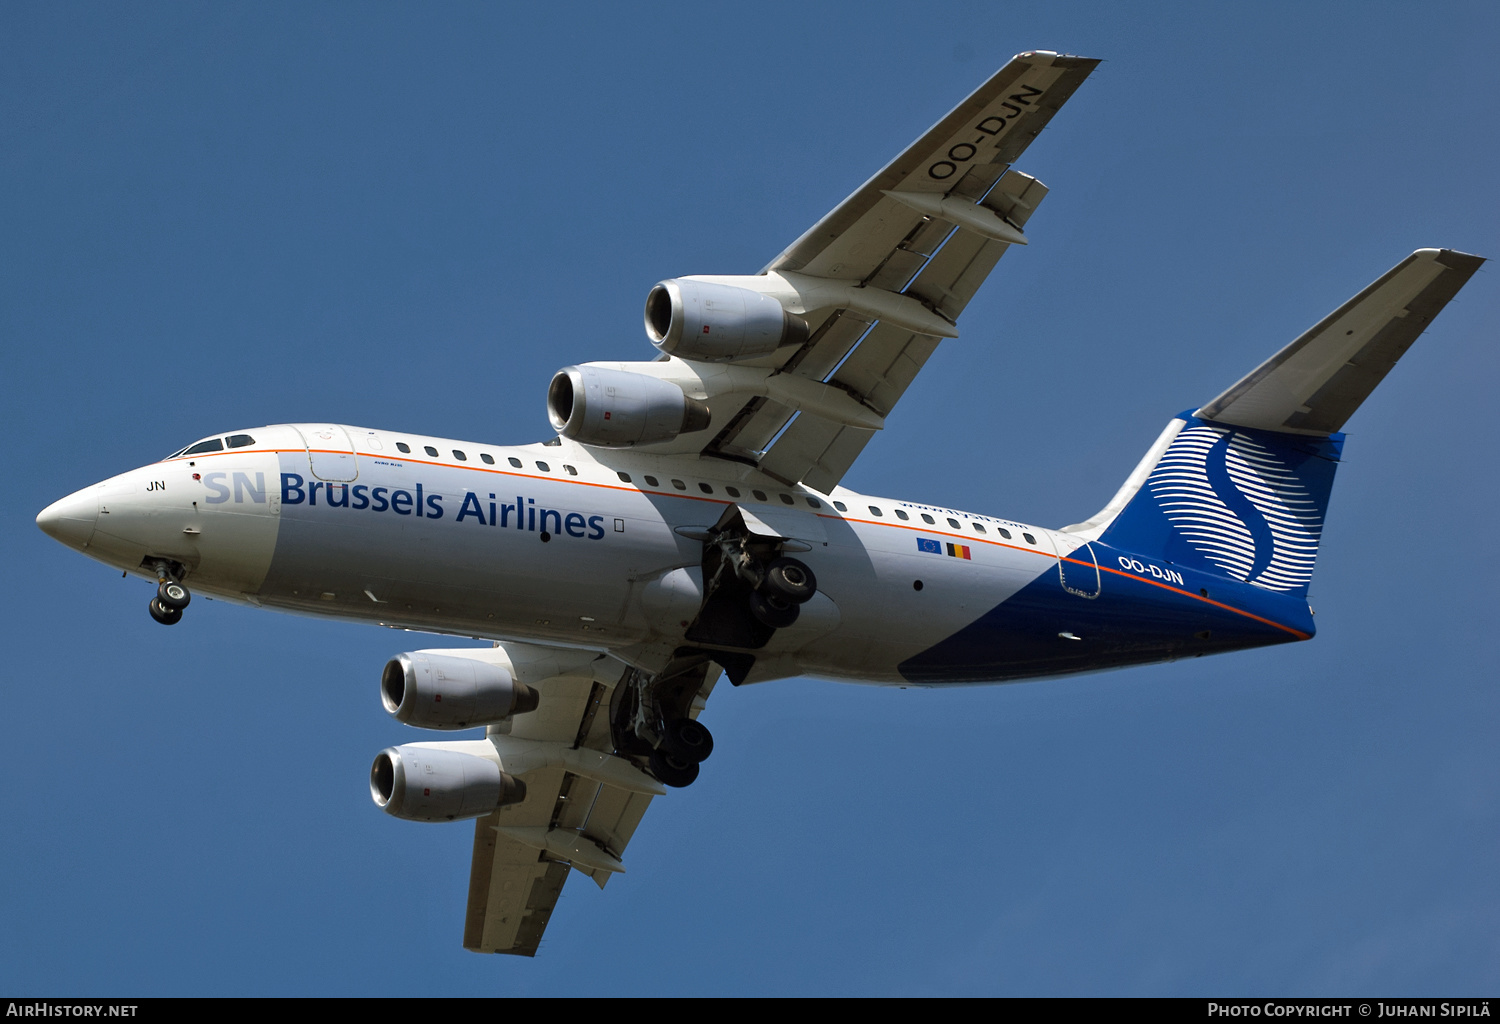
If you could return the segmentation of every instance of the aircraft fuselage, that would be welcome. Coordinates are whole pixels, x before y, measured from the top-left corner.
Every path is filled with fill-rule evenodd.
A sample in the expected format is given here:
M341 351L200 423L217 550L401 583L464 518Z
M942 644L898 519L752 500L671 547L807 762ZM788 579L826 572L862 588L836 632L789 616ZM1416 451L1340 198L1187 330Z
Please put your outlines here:
M571 443L500 447L334 425L281 425L248 431L253 445L168 459L85 488L48 509L38 520L61 540L106 563L154 580L160 561L179 565L195 592L261 607L440 633L606 650L649 667L694 641L686 634L703 600L704 535L733 504L778 526L786 545L817 574L818 593L796 620L754 651L750 681L801 674L875 683L918 684L995 681L1107 668L1308 638L1314 630L1305 601L1060 532L994 517L837 490L830 496L781 484L750 468L723 461L589 448Z

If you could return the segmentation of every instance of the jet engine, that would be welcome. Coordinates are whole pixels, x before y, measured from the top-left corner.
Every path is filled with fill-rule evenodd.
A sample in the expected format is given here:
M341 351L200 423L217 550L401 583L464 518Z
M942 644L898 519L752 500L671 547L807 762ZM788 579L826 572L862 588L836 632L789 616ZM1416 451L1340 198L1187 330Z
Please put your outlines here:
M450 651L419 651L400 654L387 663L381 677L381 701L388 712L399 721L416 727L440 730L455 730L498 723L513 715L535 710L540 700L536 691L516 681L507 666L471 656L487 649Z
M496 762L469 749L489 746L484 740L453 743L410 744L384 749L375 759L370 772L370 786L373 802L387 813L408 820L439 822L484 816L503 805L524 801L526 792L525 783L502 771Z
M649 375L588 364L565 367L554 376L548 390L548 413L551 424L562 435L586 445L613 448L669 441L684 433L702 430L708 426L711 418L707 404L687 396L678 385Z
M731 362L768 354L783 346L802 343L810 336L807 321L785 310L775 298L737 286L686 279L671 279L656 284L648 295L645 308L645 329L652 343L665 352L682 358L718 362Z

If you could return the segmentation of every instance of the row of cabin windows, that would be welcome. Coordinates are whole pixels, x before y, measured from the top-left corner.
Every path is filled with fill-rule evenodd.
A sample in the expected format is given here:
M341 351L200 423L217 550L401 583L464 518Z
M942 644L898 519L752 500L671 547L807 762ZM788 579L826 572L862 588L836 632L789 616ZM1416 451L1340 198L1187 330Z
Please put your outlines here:
M221 439L213 438L199 442L168 457L173 458L208 453L249 446L255 443L252 435L238 434ZM727 496L741 498L741 491L733 485L723 485ZM699 481L697 485L702 494L711 495L715 493L711 484ZM752 489L751 493L757 501L769 502L768 494L758 489ZM678 491L687 491L687 486L683 480L672 478L669 483ZM649 487L660 487L659 479L651 475L644 475L643 480ZM795 499L789 494L782 492L777 495L785 505L795 505ZM451 451L456 461L467 462L469 457L461 450L455 449ZM429 457L439 457L439 449L429 445L422 448ZM809 507L816 509L821 507L820 501L809 496L803 496ZM902 521L910 521L910 516L903 509L894 509L895 516ZM960 521L946 516L946 522L952 530L961 530ZM487 465L495 465L494 457L487 453L480 453L480 460ZM996 532L1004 539L1011 539L1012 535L1008 529L996 526ZM524 468L522 461L515 457L508 457L507 462L514 468ZM868 506L871 516L883 518L884 514L880 507ZM928 525L936 525L933 517L926 513L919 513L921 520ZM977 521L970 523L976 533L986 534L985 526ZM406 442L396 442L398 451L410 454L411 448ZM536 467L543 472L551 472L550 464L537 460ZM579 475L575 467L564 463L563 468L571 477ZM847 504L834 500L833 505L839 512L848 512ZM631 483L633 478L627 473L622 471L617 474L622 482ZM1030 533L1022 533L1023 538L1030 544L1038 543Z
M961 530L962 526L956 518L944 517L947 524L952 530ZM976 533L983 535L988 532L983 524L972 520L971 525ZM900 508L894 510L895 517L902 521L910 521L910 515ZM884 518L884 512L878 506L868 506L870 514L877 518ZM1012 534L1007 528L995 527L995 531L1004 539L1012 539ZM928 525L936 525L935 519L927 513L919 513L920 519ZM838 511L847 512L848 508L842 501L833 501L834 506ZM1034 545L1038 542L1031 533L1022 533L1023 538L1030 544Z
M454 449L451 454L458 462L468 462L468 455L461 450ZM479 458L485 465L495 465L495 458L487 453L480 453ZM514 456L506 458L510 466L519 469L524 468L522 461ZM439 457L439 450L431 445L423 447L424 452L430 457ZM552 472L549 463L538 461L534 464L541 472ZM396 446L399 451L409 454L411 450L410 446L404 442L397 442ZM578 476L578 471L574 466L564 464L563 468L570 476Z
M213 438L197 443L168 457L173 458L214 452L253 445L253 437L246 434L236 434L223 439ZM741 498L741 492L736 486L722 485L727 495L734 498ZM711 495L715 493L711 484L699 481L697 485L702 494ZM769 502L768 494L758 489L752 489L751 493L757 501ZM689 489L684 481L673 478L669 481L678 492ZM660 487L659 479L651 475L644 475L643 480L650 487ZM795 505L795 499L789 494L782 492L777 495L785 505ZM429 445L422 448L429 457L439 457L439 449ZM820 501L809 496L803 496L809 507L816 509L821 507ZM902 521L910 521L910 515L900 508L894 510L895 516ZM960 521L946 516L946 522L952 530L961 530ZM480 453L480 460L487 465L495 465L494 457L487 453ZM455 448L452 453L457 461L468 462L466 453ZM507 460L512 468L524 468L522 460L508 456ZM1008 529L996 526L996 532L1004 539L1011 539L1012 535ZM884 514L880 507L868 506L871 516L883 518ZM921 520L928 525L936 525L934 518L926 513L919 513ZM970 523L976 533L986 534L985 526L977 521ZM411 448L406 442L396 442L398 451L410 454ZM848 512L847 504L834 500L833 505L839 512ZM622 471L617 474L621 482L632 483L632 476ZM543 472L551 472L549 464L538 460L535 466ZM575 467L564 464L563 469L571 476L579 475ZM1022 537L1030 544L1036 545L1035 536L1023 532Z
M743 497L740 489L731 485L721 485L728 496L734 498ZM696 486L704 495L714 495L715 491L712 485L699 481ZM687 483L679 479L670 478L670 485L678 491L688 491ZM650 487L661 487L659 478L651 475L643 475L643 482ZM751 493L756 500L766 502L770 500L766 492L752 488ZM814 509L822 508L821 502L811 497L804 496L805 504ZM785 505L795 505L795 499L788 493L779 493L778 496ZM629 473L618 471L617 476L623 483L632 483L633 479Z

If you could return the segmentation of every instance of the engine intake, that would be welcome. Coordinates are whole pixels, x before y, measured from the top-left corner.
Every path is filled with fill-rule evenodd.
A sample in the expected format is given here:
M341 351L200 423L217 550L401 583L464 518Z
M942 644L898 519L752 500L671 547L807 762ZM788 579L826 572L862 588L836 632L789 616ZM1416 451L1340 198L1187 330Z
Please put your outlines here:
M785 310L777 300L765 294L736 286L684 279L672 279L658 283L649 293L645 308L645 329L652 343L664 352L684 358L708 361L730 362L766 355L785 345L800 344L809 337L809 325L801 318Z
M420 728L454 730L498 723L511 716L535 710L540 700L536 691L517 681L504 665L432 651L402 653L387 663L381 677L381 699L386 710L400 722Z
M702 430L710 424L710 413L706 403L686 396L678 385L649 375L582 363L559 370L549 385L547 402L549 419L559 434L584 444L602 447L623 447L669 441L682 434Z
M371 799L386 813L408 820L436 822L483 816L506 804L518 803L525 799L526 789L524 782L502 771L495 762L485 757L455 749L459 744L410 744L384 749L375 758L370 774Z

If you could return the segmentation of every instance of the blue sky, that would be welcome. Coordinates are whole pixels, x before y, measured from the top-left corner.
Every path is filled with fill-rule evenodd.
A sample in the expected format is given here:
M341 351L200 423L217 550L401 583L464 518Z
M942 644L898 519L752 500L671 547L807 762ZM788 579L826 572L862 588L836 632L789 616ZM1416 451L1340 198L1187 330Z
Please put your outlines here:
M1060 681L939 691L784 681L716 693L706 714L718 746L698 785L656 801L608 890L571 880L536 960L475 956L459 948L472 828L396 822L370 804L365 775L376 751L417 735L385 717L375 687L385 659L431 639L200 602L170 631L147 618L148 587L65 550L34 528L35 512L61 495L224 429L319 419L501 443L546 437L543 392L553 370L578 360L650 358L639 311L652 282L685 273L753 273L1015 52L1044 47L1106 59L1018 164L1054 190L1028 226L1032 246L1010 253L845 483L858 489L1061 526L1100 508L1171 415L1204 402L1414 249L1435 245L1500 257L1499 15L1492 4L1149 5L1032 4L496 5L10 4L0 7L0 317L12 474L0 515L7 565L3 740L10 770L0 803L0 991L69 994L1484 994L1500 983L1500 702L1496 690L1496 273L1482 270L1352 421L1312 592L1320 633L1312 643Z

